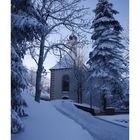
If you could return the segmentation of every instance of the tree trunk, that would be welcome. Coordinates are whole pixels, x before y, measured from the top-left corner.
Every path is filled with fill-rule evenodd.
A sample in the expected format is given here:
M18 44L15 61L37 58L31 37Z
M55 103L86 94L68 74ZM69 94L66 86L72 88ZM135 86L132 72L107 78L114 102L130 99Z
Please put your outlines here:
M89 81L90 83L89 82L90 86L90 108L92 108L92 101L93 103L92 98L92 93L93 95L92 91L93 93L92 84L92 80Z
M41 37L40 50L39 56L38 67L36 77L36 86L35 97L35 101L40 102L41 87L41 76L43 68L43 60L44 50L45 36L43 36Z
M79 100L80 96L79 98L79 91L77 87L77 102L80 103Z
M80 96L80 103L82 103L82 82L80 82L79 92Z
M81 82L77 84L78 88L77 86L77 91L78 103L82 103L82 83Z

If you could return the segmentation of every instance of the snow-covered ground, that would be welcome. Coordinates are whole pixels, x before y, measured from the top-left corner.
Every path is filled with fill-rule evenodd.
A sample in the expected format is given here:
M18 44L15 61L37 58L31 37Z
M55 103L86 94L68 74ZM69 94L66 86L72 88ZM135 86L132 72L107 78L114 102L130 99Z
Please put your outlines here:
M129 127L129 114L122 114L120 115L109 115L95 116L95 117L103 120L106 121L116 124L121 126L128 127ZM89 107L90 109L90 105L83 103L84 104L74 103L74 105L77 105L85 107ZM92 108L99 110L99 108L95 106L92 106Z
M98 118L112 123L125 127L129 127L129 115L128 114L126 115L110 115L100 116L96 116L96 118Z
M122 127L119 125L114 124L106 121L104 121L93 116L91 114L76 108L73 104L74 103L66 100L58 100L56 101L52 101L52 103L56 108L58 110L67 116L74 120L78 123L85 129L89 132L94 139L95 140L128 140L129 138L129 128L123 127Z
M128 140L129 138L129 128L125 127L121 127L120 125L116 125L112 123L107 122L93 116L91 114L81 110L75 107L72 101L68 100L62 100L46 101L42 101L39 103L35 102L33 97L29 95L26 95L25 97L29 107L28 109L29 115L29 117L23 119L24 125L25 123L25 131L18 134L12 134L12 140Z
M24 118L23 120L25 127L25 131L18 134L12 134L12 140L93 140L93 139L88 132L84 129L77 123L71 119L64 115L58 111L56 109L51 103L51 102L42 101L39 103L35 102L32 96L28 95L25 95L25 97L29 107L28 109L29 117Z

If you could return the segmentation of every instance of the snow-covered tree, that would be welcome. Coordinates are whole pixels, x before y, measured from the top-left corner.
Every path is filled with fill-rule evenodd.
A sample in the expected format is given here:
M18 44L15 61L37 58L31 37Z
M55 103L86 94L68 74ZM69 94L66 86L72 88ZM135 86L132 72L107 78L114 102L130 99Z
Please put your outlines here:
M31 12L33 10L32 8L31 1L29 0L12 0L11 3L11 129L12 133L16 133L23 129L23 125L20 119L20 117L27 116L26 111L25 113L24 107L27 106L27 105L25 101L22 97L22 94L23 90L27 87L26 75L26 71L27 72L22 63L22 58L23 60L26 50L26 42L29 41L33 40L34 38L35 31L37 31L40 27L41 26L37 21L37 20L32 17Z
M22 64L21 50L19 50L18 45L16 46L13 44L11 48L11 105L12 113L11 111L12 117L12 126L11 124L12 129L12 133L17 133L19 131L23 128L23 126L21 122L20 117L22 117L26 115L25 110L24 112L24 107L28 106L27 105L25 101L22 97L22 93L23 89L25 89L27 85L25 77L26 77L26 70Z
M28 70L28 75L27 79L31 89L36 89L35 88L36 84L36 70L35 69L32 69ZM43 93L48 92L49 94L49 85L50 87L49 82L50 81L49 78L48 78L46 73L42 73L41 88ZM32 90L34 91L36 90Z
M91 74L89 79L92 81L92 92L100 95L101 98L104 97L104 94L110 95L109 94L113 95L114 99L118 98L117 99L117 101L122 101L124 90L123 84L125 75L127 69L126 68L127 64L123 56L125 56L123 54L125 47L121 43L121 32L123 29L117 19L113 16L119 13L114 9L113 8L113 4L111 3L107 0L98 0L98 2L94 11L95 13L95 17L92 23L92 27L90 28L94 29L91 39L94 41L93 46L93 50L89 55L90 60L89 58L88 64L90 64L90 68Z
M128 69L127 72L128 70L127 77L129 77L129 27L128 22L122 33L122 44L125 46L124 57L126 59L127 65L128 68L126 69Z
M123 81L124 87L125 91L124 89L125 94L124 101L125 107L129 109L129 25L128 22L124 28L123 32L122 33L122 42L125 47L124 56L125 61L126 59L127 68L126 69L126 73L124 77L124 83Z

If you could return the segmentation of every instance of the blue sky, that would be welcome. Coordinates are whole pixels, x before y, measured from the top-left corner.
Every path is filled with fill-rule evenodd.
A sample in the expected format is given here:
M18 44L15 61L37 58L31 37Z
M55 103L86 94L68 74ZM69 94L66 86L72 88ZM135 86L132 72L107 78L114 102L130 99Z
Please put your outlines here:
M116 18L120 21L122 26L125 26L127 23L129 19L129 0L109 0L109 2L110 2L114 5L114 9L120 12L119 13L118 15L116 15ZM99 0L85 0L84 3L85 6L90 7L91 10L95 9L96 5L98 1ZM95 14L93 13L92 13L93 15Z
M114 8L115 10L119 11L119 12L118 16L117 14L116 17L124 28L126 26L128 25L129 17L129 0L109 0L112 4L113 2ZM44 64L45 67L48 72L49 72L49 69L55 65L58 60L57 61L56 57L49 54ZM90 9L90 13L91 17L94 17L94 13L91 11L95 9L96 5L98 0L84 0L82 4L83 5L86 7L89 7ZM24 63L27 67L29 69L33 68L36 69L36 67L37 67L35 63L30 57L31 56L26 56L24 62ZM88 57L88 53L90 52L90 48L89 51L86 51ZM88 34L89 38L90 40L90 37ZM49 77L49 74L48 75Z

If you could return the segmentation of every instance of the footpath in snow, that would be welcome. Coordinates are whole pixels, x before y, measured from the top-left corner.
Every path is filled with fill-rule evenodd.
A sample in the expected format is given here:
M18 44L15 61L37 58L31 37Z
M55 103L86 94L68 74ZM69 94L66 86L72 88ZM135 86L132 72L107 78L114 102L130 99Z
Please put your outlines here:
M24 121L25 128L24 132L22 132L18 134L12 134L11 139L12 140L94 140L88 132L84 129L77 123L73 120L59 112L52 104L51 102L42 101L39 103L35 102L33 98L29 95L25 95L26 100L29 107L28 107L27 111L29 115L29 117L23 118L23 123Z
M119 125L123 127L127 127L128 129L129 125L129 114L122 114L118 115L98 115L93 117L98 118L100 119L114 124ZM80 104L78 103L74 103L74 105L83 106L81 107L86 107L90 108L90 105L84 103ZM94 108L100 109L95 106L92 106L92 108L93 108L96 109Z
M73 104L72 102L65 100L58 100L54 101L51 101L52 103L56 108L58 110L67 116L74 120L78 123L85 129L89 132L94 139L95 140L129 140L129 129L128 127L124 127L113 123L107 122L109 121L104 121L91 115L91 114L76 108ZM101 119L105 119L105 117Z

